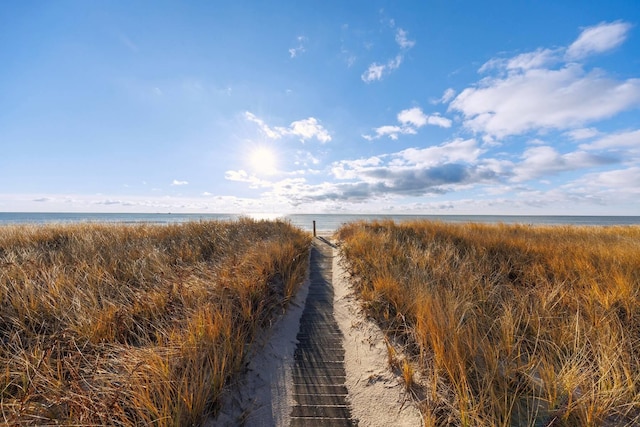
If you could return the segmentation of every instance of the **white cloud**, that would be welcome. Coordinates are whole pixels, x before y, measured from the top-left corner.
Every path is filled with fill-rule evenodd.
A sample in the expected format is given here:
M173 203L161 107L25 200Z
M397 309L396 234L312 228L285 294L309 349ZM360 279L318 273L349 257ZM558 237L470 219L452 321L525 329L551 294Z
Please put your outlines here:
M394 153L360 159L338 161L333 164L331 170L332 175L341 182L331 184L326 183L321 187L306 186L305 191L312 190L313 196L309 196L308 201L327 200L356 201L373 200L378 198L410 195L415 196L430 194L442 194L457 189L495 180L499 171L494 170L494 166L499 166L497 162L478 162L479 157L482 152L474 139L466 140L457 139L440 145L421 149L413 148ZM296 198L303 200L307 198L308 194L296 194Z
M537 49L536 51L518 55L507 62L506 67L511 70L526 70L544 67L550 65L558 60L557 54L557 50L547 49Z
M479 72L494 72L493 76L485 77L475 85L465 89L450 103L449 109L462 112L466 128L498 138L534 131L538 132L549 129L567 130L610 117L640 104L640 78L618 80L607 76L604 71L596 69L589 71L577 62L562 63L563 51L565 59L577 60L589 54L606 51L623 42L630 27L626 22L602 23L585 29L580 36L569 48L540 49L508 58L495 58L487 62L480 68ZM556 63L561 63L559 67L551 68Z
M188 181L180 180L173 179L171 186L181 186L188 185Z
M398 28L396 32L395 38L396 42L400 48L405 50L411 48L415 45L415 41L413 40L409 40L407 36L408 36L408 32L402 29L403 28Z
M501 58L495 58L491 59L481 66L478 72L483 73L495 70L518 70L525 71L531 69L539 68L556 63L559 59L558 54L560 50L554 49L544 49L540 48L534 51L521 54L509 59Z
M635 166L624 169L618 169L587 174L568 184L563 188L579 196L584 200L592 201L610 209L612 205L618 207L618 214L629 215L637 215L640 208L640 175L640 167Z
M397 116L398 121L404 125L412 125L416 127L424 126L427 122L428 118L419 107L414 107L414 108L402 110Z
M570 64L558 70L546 69L534 69L511 74L503 78L485 78L475 87L465 89L450 103L450 109L462 112L465 119L464 124L473 131L484 132L497 137L502 137L545 129L568 129L594 121L610 117L633 106L640 104L640 79L629 79L625 81L618 81L608 78L599 71L585 72L578 64Z
M600 135L600 132L595 128L579 128L567 132L564 134L574 141L588 139Z
M585 181L592 186L602 186L610 188L627 188L637 194L640 194L640 167L635 166L629 168L603 172L589 175L585 177Z
M305 44L307 40L308 39L304 36L299 36L296 38L297 42L297 46L289 49L289 53L291 58L293 58L297 57L300 53L304 53L306 50L304 43Z
M398 152L396 158L404 164L413 164L421 166L430 166L442 163L455 163L459 162L470 163L475 163L483 152L479 147L475 139L457 139L440 145L419 149L411 148Z
M225 179L231 181L242 182L250 184L248 188L262 188L271 186L271 182L257 178L255 175L249 175L246 171L242 170L229 170L225 172Z
M374 81L381 80L384 75L388 74L399 67L403 60L403 56L399 54L394 58L389 60L386 64L382 65L376 63L372 63L366 71L362 74L361 78L364 82L369 83Z
M428 124L446 128L450 128L452 123L450 119L443 117L438 114L431 115L427 115L418 107L403 110L397 115L397 119L400 125L386 125L374 129L376 135L363 135L364 138L370 141L387 135L391 140L397 140L399 135L404 134L416 134L418 128L422 127Z
M257 124L266 136L272 139L278 139L284 136L298 136L302 142L315 138L321 143L325 143L331 141L331 136L327 130L322 126L316 118L312 117L305 119L292 122L288 127L269 127L264 121L248 111L244 113L245 119L249 121Z
M419 128L427 124L434 125L446 128L451 127L452 121L437 114L433 115L426 115L419 107L414 107L414 108L403 110L398 114L397 118L400 123L405 126L412 126L416 128Z
M613 133L602 137L592 143L580 145L580 148L587 150L594 150L605 149L609 150L628 149L633 149L636 151L640 152L640 130L634 130L632 131L626 131L617 133Z
M376 135L374 136L364 135L365 139L371 140L386 136L393 140L397 140L399 134L415 134L417 133L415 129L411 127L404 127L396 126L386 125L374 129Z
M380 64L374 61L361 76L361 78L365 83L369 83L381 80L386 75L399 68L403 61L405 53L415 45L415 41L408 38L408 32L399 27L395 34L395 40L401 50L396 56L390 59L384 64Z
M515 166L513 170L514 173L513 182L521 182L566 171L570 171L615 163L615 159L609 157L592 154L582 150L561 154L555 149L549 146L538 146L527 149L522 155L523 161Z
M432 125L438 126L444 128L450 128L452 124L452 122L450 119L443 117L436 113L436 114L428 116L427 120L427 124Z
M314 166L320 164L320 159L312 154L312 152L299 150L296 153L294 164L297 165L307 166L314 165Z
M614 49L624 42L631 27L629 23L619 21L609 23L603 22L593 26L585 28L581 33L577 40L572 43L567 50L565 56L567 60L579 60L593 54L602 53Z
M367 83L381 79L384 71L385 71L385 65L381 65L376 63L372 63L366 71L362 74L361 79Z
M292 122L288 131L288 134L301 137L302 141L314 138L323 143L331 141L331 137L327 131L319 123L317 119L311 117L306 119Z
M252 113L248 111L244 113L245 119L249 121L257 124L260 128L266 135L268 137L272 139L278 139L282 136L283 128L278 128L272 129L261 119L256 116Z
M479 157L483 152L474 139L464 140L457 139L440 145L421 149L415 148L393 153L359 159L338 161L331 164L330 172L334 179L333 182L310 183L303 177L289 178L273 182L262 181L244 171L227 171L225 177L230 180L249 183L253 189L268 189L262 195L297 206L323 202L358 203L407 196L418 196L444 194L459 189L470 188L476 185L497 181L503 167L499 162L480 161Z
M442 96L439 101L441 103L447 103L451 100L453 99L456 94L455 90L451 88L447 88L444 92Z

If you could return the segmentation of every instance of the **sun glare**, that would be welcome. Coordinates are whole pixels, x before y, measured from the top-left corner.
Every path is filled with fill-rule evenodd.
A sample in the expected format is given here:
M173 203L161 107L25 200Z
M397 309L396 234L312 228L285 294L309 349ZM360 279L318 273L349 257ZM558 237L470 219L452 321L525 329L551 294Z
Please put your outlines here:
M267 174L272 174L276 172L277 168L277 161L276 157L274 153L271 149L264 147L258 147L251 152L249 160L254 172L258 173Z

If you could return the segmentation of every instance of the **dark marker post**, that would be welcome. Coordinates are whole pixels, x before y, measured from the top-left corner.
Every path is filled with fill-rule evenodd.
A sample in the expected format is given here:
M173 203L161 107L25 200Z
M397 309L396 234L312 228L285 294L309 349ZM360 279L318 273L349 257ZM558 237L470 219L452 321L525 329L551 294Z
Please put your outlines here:
M316 237L316 222L317 221L313 220L313 236Z

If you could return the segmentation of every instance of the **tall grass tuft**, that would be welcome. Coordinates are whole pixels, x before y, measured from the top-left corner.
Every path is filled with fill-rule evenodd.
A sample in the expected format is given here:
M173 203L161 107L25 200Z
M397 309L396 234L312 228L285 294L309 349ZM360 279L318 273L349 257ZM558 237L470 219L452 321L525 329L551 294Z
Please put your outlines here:
M284 308L305 277L310 236L286 223L245 220L234 222L195 222L173 225L125 225L89 224L0 227L0 425L198 425L215 410L224 387L241 368L246 348L275 312Z
M392 334L404 339L418 362L426 389L423 407L425 419L429 425L488 426L603 426L640 424L640 227L581 227L461 224L430 222L393 223L393 222L349 223L340 229L341 249L367 310Z

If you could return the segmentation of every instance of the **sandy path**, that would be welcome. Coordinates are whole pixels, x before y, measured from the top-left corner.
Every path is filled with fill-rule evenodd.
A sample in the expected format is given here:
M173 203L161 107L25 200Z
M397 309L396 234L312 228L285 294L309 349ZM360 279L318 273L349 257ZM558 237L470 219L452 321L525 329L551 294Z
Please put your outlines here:
M388 366L386 345L382 333L376 325L364 317L350 288L348 279L341 265L338 250L333 249L334 316L344 336L346 381L353 418L358 420L358 426L423 426L422 418L415 404L405 392L401 379L392 373ZM307 279L287 310L263 336L263 340L254 345L246 371L237 384L233 385L224 396L220 413L217 418L208 420L206 426L290 426L289 416L294 406L292 373L294 361L294 353L297 343L296 337L309 288Z
M333 280L335 317L345 337L345 366L347 374L346 383L349 393L353 416L359 420L359 426L423 426L422 418L415 403L404 390L404 385L401 379L392 373L388 365L388 355L383 333L376 324L365 318L350 286L347 275L342 267L341 259L338 255L338 250L334 250Z

